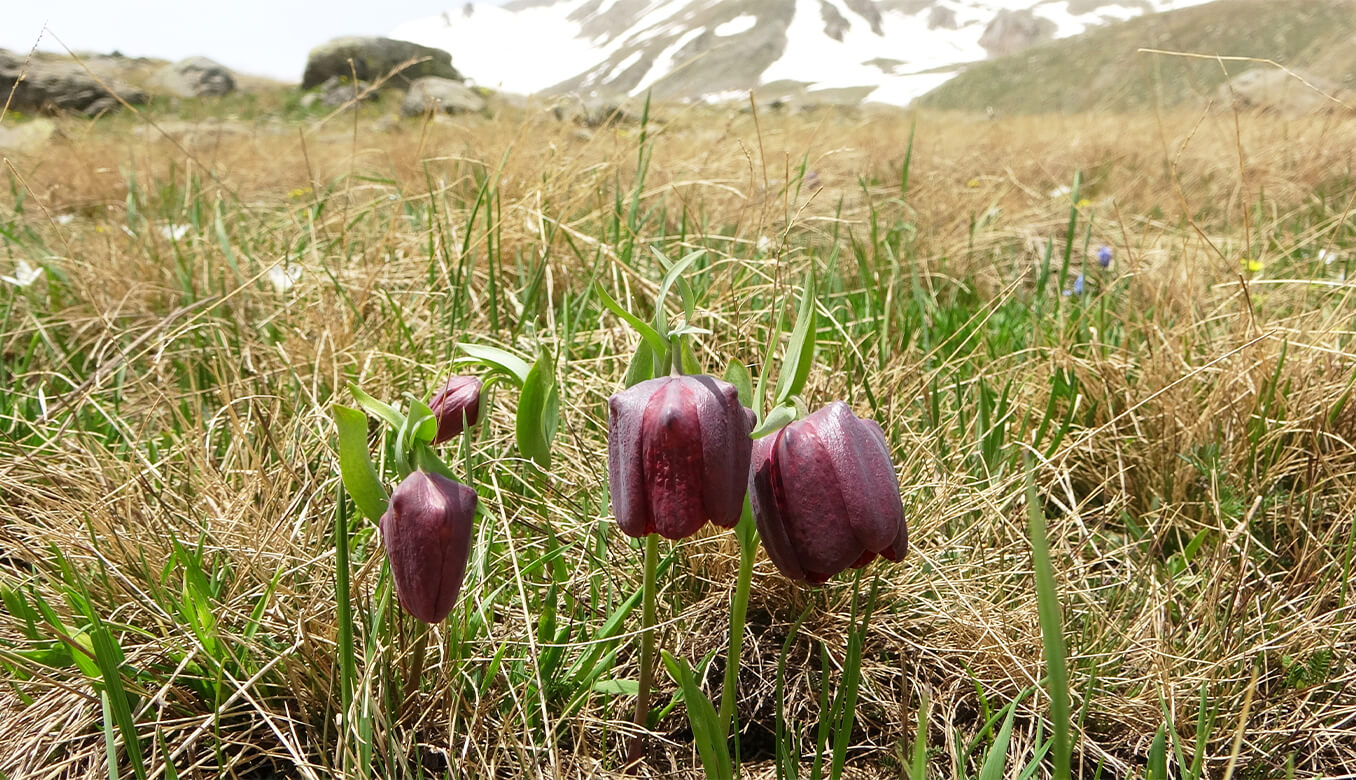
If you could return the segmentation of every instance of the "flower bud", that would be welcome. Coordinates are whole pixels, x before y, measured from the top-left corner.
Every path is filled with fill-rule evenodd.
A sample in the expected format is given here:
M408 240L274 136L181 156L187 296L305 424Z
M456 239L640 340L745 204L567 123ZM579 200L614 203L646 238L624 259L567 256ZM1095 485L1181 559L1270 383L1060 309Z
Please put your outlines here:
M479 378L467 376L452 376L447 381L443 389L433 396L428 405L433 412L437 421L437 429L433 444L440 444L453 438L462 432L465 426L475 425L478 420L480 395L482 383Z
M878 555L898 561L907 550L907 531L898 484L882 429L876 422L857 418L846 404L838 400L754 443L750 498L760 536L772 562L789 578L820 584L845 569L863 567Z
M399 484L392 494L387 511L380 519L379 525L400 604L411 615L427 623L436 623L445 619L454 606L463 581L467 563L477 496L474 490L439 474L415 471Z
M645 381L610 397L608 466L613 508L620 528L631 537L642 537L654 532L673 540L693 535L707 520L724 527L732 527L738 522L746 490L752 443L749 437L754 415L740 404L735 386L707 375L667 376Z

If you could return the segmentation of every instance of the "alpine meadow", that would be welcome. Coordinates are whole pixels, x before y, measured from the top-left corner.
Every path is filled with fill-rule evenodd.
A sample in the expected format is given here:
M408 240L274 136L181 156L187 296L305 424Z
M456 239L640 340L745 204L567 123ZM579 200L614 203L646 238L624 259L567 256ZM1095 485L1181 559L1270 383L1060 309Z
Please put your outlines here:
M493 100L482 111L397 118L391 93L330 108L282 89L148 102L95 117L4 112L0 132L46 126L46 142L3 153L0 215L0 778L584 778L609 776L751 778L1254 778L1338 776L1356 767L1356 172L1354 107L1328 95L1325 110L1296 115L1207 102L1036 116L862 106L629 101L611 120L579 125L532 100ZM1143 52L1137 78L1152 81L1196 59Z

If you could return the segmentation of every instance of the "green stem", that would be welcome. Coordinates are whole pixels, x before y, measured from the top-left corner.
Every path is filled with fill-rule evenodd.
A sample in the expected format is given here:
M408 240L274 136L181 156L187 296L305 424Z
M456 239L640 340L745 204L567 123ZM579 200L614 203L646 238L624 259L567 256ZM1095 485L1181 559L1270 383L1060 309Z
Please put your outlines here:
M404 695L404 702L410 702L418 691L420 686L427 645L431 627L420 622L417 629L419 632L412 650L410 665L406 680Z
M644 732L648 727L648 720L655 648L654 629L656 622L656 576L658 565L658 534L651 533L646 538L643 591L643 615L642 620L640 670L636 711L634 721L640 731L632 738L628 752L627 765L636 766L642 757L644 744Z
M732 600L729 644L723 689L719 712L720 732L728 738L735 706L745 621L751 583L753 565L757 550L756 537L750 506L746 498L744 509L736 533L740 546L740 565L735 593Z

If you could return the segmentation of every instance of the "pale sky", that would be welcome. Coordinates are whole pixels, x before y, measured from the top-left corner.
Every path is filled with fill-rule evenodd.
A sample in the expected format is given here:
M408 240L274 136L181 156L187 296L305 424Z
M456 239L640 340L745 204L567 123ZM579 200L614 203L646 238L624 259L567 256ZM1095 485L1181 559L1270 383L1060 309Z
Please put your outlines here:
M62 43L74 51L119 52L129 56L146 56L174 60L193 55L205 55L235 70L299 82L310 47L340 35L384 35L401 24L463 6L464 0L333 0L314 2L295 0L228 0L224 2L193 0L0 0L0 47L25 55L37 41L39 50L63 52ZM40 35L45 25L55 35Z

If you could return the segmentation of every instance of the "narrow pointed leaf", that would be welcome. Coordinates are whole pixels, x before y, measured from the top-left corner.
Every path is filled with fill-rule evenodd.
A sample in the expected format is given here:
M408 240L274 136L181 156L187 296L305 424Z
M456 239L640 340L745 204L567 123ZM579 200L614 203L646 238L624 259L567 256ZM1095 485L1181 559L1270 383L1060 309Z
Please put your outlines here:
M752 408L754 389L751 375L746 365L737 359L730 362L723 376L724 380L735 386L738 392L740 402L743 406Z
M458 345L459 349L469 357L461 358L457 362L476 362L491 368L499 370L516 380L516 384L521 387L526 381L531 368L530 363L513 353L503 349L484 345L463 343Z
M600 283L594 286L600 299L605 306L639 333L656 355L663 356L668 352L667 340L653 327L629 312L610 296Z
M356 401L362 408L380 418L398 430L405 424L405 416L394 407L373 397L354 384L350 383L349 388Z
M788 400L791 396L800 394L807 380L812 366L817 336L817 310L815 306L816 286L815 276L812 269L807 281L787 352L779 372L775 401L778 405Z
M385 511L388 498L371 459L367 442L367 418L361 411L335 404L333 409L338 431L338 446L341 478L347 491L363 514L375 523Z
M797 415L795 407L789 404L782 404L777 406L766 416L761 424L751 432L750 437L756 440L771 434L795 420Z
M555 387L554 369L548 353L543 350L537 361L531 368L523 385L516 418L516 439L520 453L536 462L543 469L549 469L551 441L554 435L558 413L558 394Z

